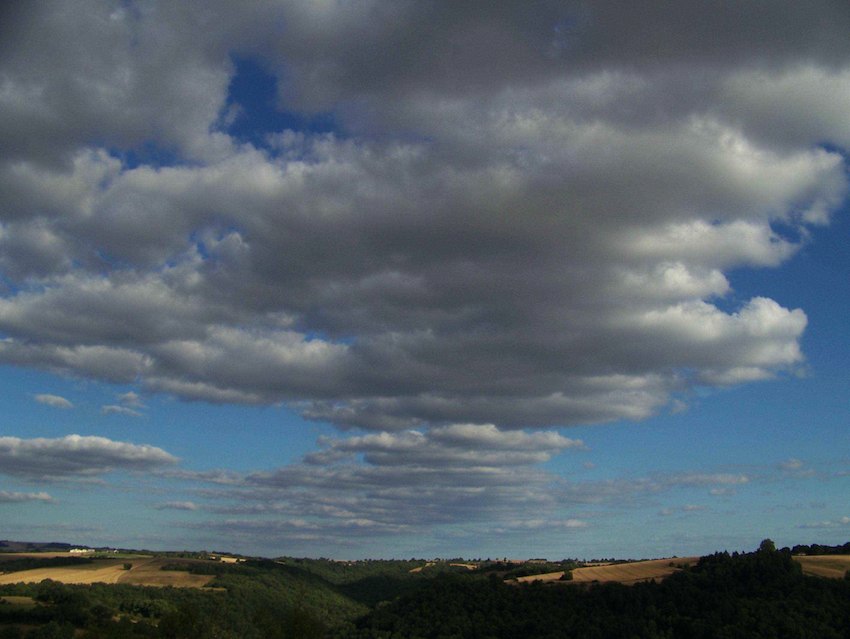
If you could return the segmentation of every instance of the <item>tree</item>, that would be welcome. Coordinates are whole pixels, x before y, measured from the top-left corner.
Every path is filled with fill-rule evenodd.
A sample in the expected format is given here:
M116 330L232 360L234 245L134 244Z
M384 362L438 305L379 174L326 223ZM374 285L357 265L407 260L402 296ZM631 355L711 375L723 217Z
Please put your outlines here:
M775 543L770 539L768 538L763 540L760 544L759 548L759 552L772 553L776 552L776 548Z

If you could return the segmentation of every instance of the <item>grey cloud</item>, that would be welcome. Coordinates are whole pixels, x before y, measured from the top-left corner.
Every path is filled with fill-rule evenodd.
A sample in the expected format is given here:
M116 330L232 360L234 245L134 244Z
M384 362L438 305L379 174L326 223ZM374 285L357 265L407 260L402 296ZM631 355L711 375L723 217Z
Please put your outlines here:
M516 534L530 530L578 530L590 527L588 508L628 508L656 500L659 496L684 491L735 488L751 483L750 475L733 472L686 472L599 481L570 481L536 468L538 464L567 449L582 449L581 443L555 433L502 430L491 425L453 424L422 431L372 433L358 436L321 438L321 451L307 455L301 462L265 471L255 471L243 475L208 472L167 471L172 478L214 485L196 493L210 503L204 510L233 518L223 522L210 521L208 525L224 530L231 523L247 535L266 530L276 541L306 541L305 535L318 541L341 540L344 535L352 545L372 534L443 532L461 523L484 526L499 534ZM702 506L685 505L676 512L687 513L699 511Z
M301 462L271 470L221 478L218 473L166 473L175 478L217 484L214 489L199 493L211 501L209 511L242 518L235 522L249 522L253 529L270 531L285 540L305 534L347 535L352 542L373 534L391 534L472 520L486 522L505 517L513 519L550 512L555 504L548 491L557 478L533 467L565 449L581 447L581 443L551 432L502 431L491 425L464 424L441 427L425 432L384 433L320 440L323 450L309 455ZM477 444L479 453L470 452Z
M115 470L134 471L149 471L176 463L178 459L158 447L113 441L104 437L70 435L54 439L43 438L23 439L15 437L0 437L0 470L3 474L35 480L53 481L62 479L89 478Z
M93 346L79 345L68 347L49 344L31 344L7 338L0 340L0 359L9 364L42 368L62 373L72 373L116 383L132 383L149 363L144 355L130 350L98 345Z
M797 59L814 59L831 66L848 60L842 36L850 23L848 12L841 3L827 0L804 8L784 1L722 9L704 2L656 3L650 6L625 6L616 2L535 2L534 11L512 2L489 3L485 12L475 5L464 6L453 3L379 3L342 10L321 5L284 9L288 36L277 41L279 59L295 66L292 91L303 105L326 106L352 95L394 96L426 87L442 94L453 95L497 89L507 84L526 86L557 73L591 73L609 69L646 70L688 67L701 71L745 65L781 65Z
M758 296L726 311L730 269L777 267L806 245L811 226L827 224L848 193L845 161L830 145L847 147L850 131L841 105L850 93L850 55L845 43L850 11L837 2L757 4L732 11L691 1L638 8L615 3L489 3L486 9L452 3L376 2L363 5L190 3L118 4L92 1L70 10L59 2L15 9L2 26L0 195L5 203L0 228L0 361L117 382L193 400L258 404L286 402L309 418L409 439L416 428L440 457L479 445L492 460L541 460L558 448L493 450L481 436L449 448L449 424L477 423L517 429L648 418L695 385L725 386L775 377L802 367L806 313ZM228 97L236 56L253 58L277 75L281 109L332 114L337 132L271 131L266 149L239 143L228 135ZM387 450L357 450L364 442L332 445L323 455L364 454L380 460ZM109 410L139 410L124 400Z
M562 504L615 504L622 505L679 489L684 489L693 487L706 488L709 495L730 494L738 487L749 484L753 479L748 475L741 473L685 473L658 474L648 477L612 479L608 480L580 482L563 482L556 486L557 498Z
M77 147L97 142L121 148L139 146L149 140L197 154L206 143L209 122L215 119L228 82L227 54L212 47L198 47L185 40L179 30L166 26L192 17L178 8L152 4L125 6L94 0L70 7L58 1L13 11L14 22L5 24L3 39L4 112L8 114L0 131L8 155L24 161L61 162ZM149 25L158 23L164 28L151 29ZM173 96L171 100L160 99L166 94Z

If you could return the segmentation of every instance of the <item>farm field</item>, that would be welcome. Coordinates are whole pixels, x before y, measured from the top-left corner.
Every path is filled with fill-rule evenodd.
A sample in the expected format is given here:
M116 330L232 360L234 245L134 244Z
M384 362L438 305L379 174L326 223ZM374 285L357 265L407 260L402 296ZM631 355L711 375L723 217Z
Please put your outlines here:
M794 560L801 564L804 574L815 576L841 579L850 568L850 555L814 555L812 556L795 556Z
M628 585L652 579L662 579L672 574L678 570L677 566L683 564L692 564L697 561L698 557L660 559L627 563L586 566L572 570L572 580L563 583L617 582ZM560 581L563 571L543 574L521 577L516 580L521 583L537 581L550 582Z
M174 561L164 557L137 556L139 557L112 559L96 559L90 564L30 569L6 574L0 574L0 585L19 583L37 583L45 579L49 579L66 584L85 584L100 583L166 587L164 586L202 588L214 578L209 575L196 575L181 571L163 571L162 566ZM125 562L133 566L128 571L124 567Z

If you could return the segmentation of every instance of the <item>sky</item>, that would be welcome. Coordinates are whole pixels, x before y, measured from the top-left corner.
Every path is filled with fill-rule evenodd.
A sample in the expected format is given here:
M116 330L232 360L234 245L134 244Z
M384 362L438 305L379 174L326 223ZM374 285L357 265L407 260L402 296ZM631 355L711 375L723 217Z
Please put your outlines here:
M3 3L0 31L0 538L163 550L218 550L265 556L642 558L754 549L767 536L780 546L850 540L850 280L848 166L850 143L850 6L843 0L752 2L467 2L403 0L207 1L55 1Z

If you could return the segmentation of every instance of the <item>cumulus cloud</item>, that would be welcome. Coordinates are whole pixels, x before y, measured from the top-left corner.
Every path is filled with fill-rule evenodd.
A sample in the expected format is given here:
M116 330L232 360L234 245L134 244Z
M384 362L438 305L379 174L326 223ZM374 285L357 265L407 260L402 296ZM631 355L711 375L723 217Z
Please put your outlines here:
M179 460L163 450L153 446L114 441L103 437L70 435L53 439L43 438L23 439L15 437L0 437L0 473L25 479L49 481L78 478L89 478L116 470L135 471L149 471L174 464Z
M213 3L130 7L92 1L71 11L58 5L16 8L3 23L0 189L5 206L0 225L0 269L10 285L0 293L0 361L141 386L143 390L214 402L288 403L310 418L377 431L404 431L466 422L516 428L646 418L693 385L731 385L765 379L801 366L806 313L759 296L727 311L730 268L778 266L806 244L809 226L825 224L846 195L844 157L830 148L850 144L850 131L839 105L850 92L850 57L842 43L850 17L828 1L801 10L794 2L755 7L734 16L685 1L663 11L599 3L492 4L484 14L452 3L373 3L347 6ZM334 130L263 130L246 143L232 124L250 116L251 102L231 92L239 59L258 62L275 77L280 110L330 115ZM213 28L194 30L199 10Z
M751 481L744 473L696 473L578 484L558 480L538 466L564 451L584 446L554 428L676 413L694 388L746 384L794 373L805 366L806 312L761 295L742 300L733 289L732 270L777 268L809 244L813 227L826 225L847 198L850 127L844 108L850 89L850 10L833 1L759 3L734 12L687 0L649 6L618 2L492 2L485 9L458 2L280 3L125 3L84 0L74 3L19 3L0 24L0 362L134 387L101 410L106 414L138 416L151 393L215 403L285 404L306 417L356 432L328 439L296 465L251 474L174 469L175 458L160 449L97 438L0 439L1 472L28 478L90 477L116 469L139 469L202 482L241 500L216 503L236 531L311 536L320 522L340 541L353 533L473 519L572 521L555 510L563 505L617 503L677 488L729 494ZM236 88L247 64L269 72L278 112L330 124L272 126Z
M73 403L63 397L51 394L39 394L35 396L35 400L40 403L57 408L64 409L69 409L74 407Z

